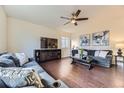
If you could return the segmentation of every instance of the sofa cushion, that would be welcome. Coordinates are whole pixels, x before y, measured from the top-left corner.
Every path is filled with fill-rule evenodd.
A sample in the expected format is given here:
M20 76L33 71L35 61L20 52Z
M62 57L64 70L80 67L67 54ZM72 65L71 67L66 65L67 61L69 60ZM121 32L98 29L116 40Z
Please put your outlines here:
M100 63L104 63L105 64L108 60L102 57L94 57L92 58Z
M28 67L40 65L35 61L33 61L25 63L22 67Z
M100 51L99 56L100 57L106 58L106 57L108 53L108 51Z
M37 61L32 61L30 62L29 62L23 65L22 67L27 68L32 68L33 69L38 73L44 72L44 69L37 63L35 62Z
M41 67L37 65L37 66L26 67L26 68L30 68L33 69L38 73L44 72L44 69Z

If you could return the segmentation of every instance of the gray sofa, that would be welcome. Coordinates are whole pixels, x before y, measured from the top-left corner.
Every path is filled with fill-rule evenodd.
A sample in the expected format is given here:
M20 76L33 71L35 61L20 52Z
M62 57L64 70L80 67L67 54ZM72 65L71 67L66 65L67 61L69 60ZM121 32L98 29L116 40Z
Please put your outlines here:
M52 85L56 80L47 73L33 58L30 58L28 63L26 63L21 67L24 68L32 68L45 80L47 84L48 85L52 87ZM0 88L6 88L7 87L0 78ZM68 87L65 83L61 81L62 83L63 84L59 87L62 88L67 88ZM24 86L26 87L22 87L25 88L35 88L35 86ZM1 55L1 54L0 53L0 55Z
M108 67L107 68L111 67L112 63L113 55L112 54L112 50L93 50L83 49L84 52L85 50L88 54L87 55L91 57L92 57L94 64L104 67ZM95 51L108 51L108 52L105 58L97 56L95 56ZM75 56L75 54L78 54L78 50L72 50L72 56Z

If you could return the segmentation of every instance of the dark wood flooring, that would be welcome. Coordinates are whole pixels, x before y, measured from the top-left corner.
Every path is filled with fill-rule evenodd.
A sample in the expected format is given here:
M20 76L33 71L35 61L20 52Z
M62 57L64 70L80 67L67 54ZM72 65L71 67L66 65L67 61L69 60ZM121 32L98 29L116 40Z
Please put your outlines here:
M64 81L69 87L74 88L111 88L120 87L124 87L124 66L123 68L122 64L117 66L118 67L114 66L111 68L107 68L96 66L91 70L88 70L86 66L78 64L71 64L71 58L66 58L64 59L51 61L49 62L41 63L42 67L52 76L56 79L60 79Z

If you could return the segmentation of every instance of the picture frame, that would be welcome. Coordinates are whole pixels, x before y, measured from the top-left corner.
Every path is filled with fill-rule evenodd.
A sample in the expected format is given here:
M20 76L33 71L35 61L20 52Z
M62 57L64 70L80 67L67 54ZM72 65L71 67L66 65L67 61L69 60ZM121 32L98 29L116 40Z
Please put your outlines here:
M109 46L109 37L110 31L109 30L105 30L107 31L97 32L92 34L92 45L97 46Z
M80 44L81 48L83 46L90 46L90 34L84 34L86 35L81 35L80 38Z

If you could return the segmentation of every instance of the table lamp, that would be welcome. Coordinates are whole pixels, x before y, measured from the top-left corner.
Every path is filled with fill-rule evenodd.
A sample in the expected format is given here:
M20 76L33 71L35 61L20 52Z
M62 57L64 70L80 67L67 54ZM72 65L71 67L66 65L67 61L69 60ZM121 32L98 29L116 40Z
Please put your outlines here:
M122 52L123 54L122 49L124 49L124 43L118 43L117 42L116 47L118 50L117 54L119 55L117 56L122 56Z

